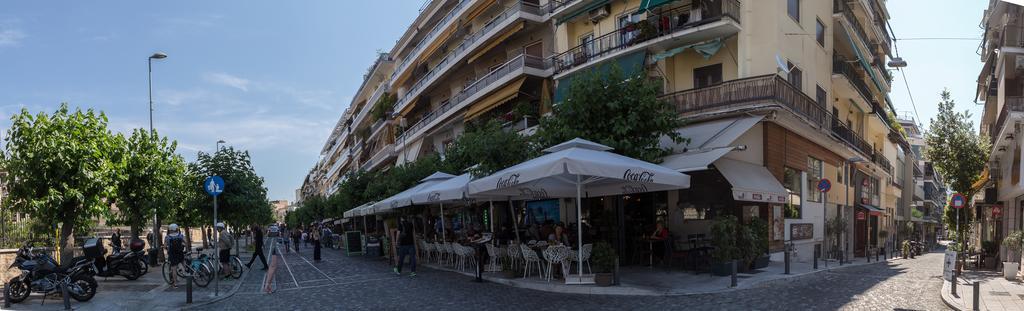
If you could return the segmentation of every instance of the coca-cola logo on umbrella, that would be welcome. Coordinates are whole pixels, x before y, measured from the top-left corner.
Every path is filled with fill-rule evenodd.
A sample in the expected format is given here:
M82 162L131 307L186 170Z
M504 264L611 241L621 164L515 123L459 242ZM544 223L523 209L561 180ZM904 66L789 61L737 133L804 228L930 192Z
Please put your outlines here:
M514 186L519 184L519 180L520 174L516 173L503 178L499 177L496 184L496 188L505 188Z
M439 201L440 199L440 193L438 192L433 192L428 195L427 200L431 202Z
M549 196L545 189L537 189L524 187L518 189L521 195L522 196L531 198L535 199L539 199L548 198Z
M654 181L653 179L655 174L649 171L639 170L627 169L623 175L623 179L629 181L639 182L650 183Z

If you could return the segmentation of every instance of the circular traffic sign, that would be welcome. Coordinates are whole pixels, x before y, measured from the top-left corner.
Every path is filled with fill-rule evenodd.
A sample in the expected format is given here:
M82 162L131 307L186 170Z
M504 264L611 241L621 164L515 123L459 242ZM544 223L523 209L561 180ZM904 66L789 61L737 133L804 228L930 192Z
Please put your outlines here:
M966 199L963 194L958 193L954 193L951 197L950 205L954 208L959 209L964 207L966 203Z
M826 178L822 178L817 185L817 189L821 192L826 193L831 189L831 182Z
M224 182L222 178L215 175L207 177L204 181L204 190L210 195L215 197L222 193L224 189Z

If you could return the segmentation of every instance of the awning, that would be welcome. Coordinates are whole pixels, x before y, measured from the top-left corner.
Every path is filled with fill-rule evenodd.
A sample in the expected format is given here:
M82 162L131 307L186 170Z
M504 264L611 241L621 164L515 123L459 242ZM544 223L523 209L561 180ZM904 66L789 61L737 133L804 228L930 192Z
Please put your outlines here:
M741 201L777 203L786 203L787 191L782 185L765 167L740 161L722 158L714 162L715 166L720 173L727 179L732 186L734 200Z
M585 75L596 74L599 76L606 76L611 69L613 64L617 64L624 76L632 76L642 69L646 58L646 51L640 51L617 57L613 59L603 61L587 70L581 70L558 80L555 92L554 104L562 103L566 98L571 88L571 84L572 80Z
M714 56L721 47L724 46L724 42L722 38L718 38L698 43L685 45L671 49L652 55L650 62L652 64L675 55L684 51L687 49L692 48L706 60Z
M339 219L334 221L333 224L338 225L349 222L350 219L346 218L342 219Z
M679 172L684 172L698 171L708 169L711 164L735 148L727 147L709 151L675 154L663 158L661 165Z
M522 77L517 80L507 85L501 89L478 101L476 103L469 107L465 114L464 119L468 121L477 117L495 108L516 98L526 77Z
M442 182L456 176L441 172L436 172L421 180L420 183L413 186L399 193L378 202L372 205L373 212L376 214L390 212L394 211L396 209L412 205L411 195L435 184Z
M878 207L873 205L867 204L859 204L860 207L867 209L870 213L872 215L879 215L884 212L884 209Z
M499 44L504 43L507 38L513 35L524 28L526 23L525 21L518 23L510 29L506 31L500 35L491 40L491 42L482 48L480 49L469 58L468 57L467 63L471 63L481 56L485 54L491 50Z
M582 8L572 12L568 14L563 17L556 20L556 25L559 25L580 15L585 14L592 10L604 5L611 1L609 0L598 0Z
M972 184L971 189L971 193L978 193L988 184L989 178L989 169L986 167L983 171L978 180Z
M402 108L398 113L398 115L404 116L408 114L418 103L422 98L423 97L418 97L413 99Z
M408 156L412 156L413 160L409 160L414 162L414 159L418 157L421 147L425 143L423 138L414 141L403 147L404 151L403 152L403 156L397 158L398 165L405 164L408 159Z
M858 46L853 39L851 34L847 31L843 31L846 33L846 37L848 41L858 58L858 61L866 72L868 73L872 81L878 90L884 90L880 83L878 78L875 73L871 68L871 65L868 64L866 59L857 47ZM871 48L866 46L865 48L869 49Z
M741 136L763 119L763 116L745 116L741 117L729 118L699 123L681 128L675 131L681 136L689 139L688 144L677 144L667 137L662 137L660 143L660 147L665 148L670 148L675 153L698 152L711 150L730 146Z
M676 0L643 0L640 5L639 10L642 11L650 10L659 6L675 1Z

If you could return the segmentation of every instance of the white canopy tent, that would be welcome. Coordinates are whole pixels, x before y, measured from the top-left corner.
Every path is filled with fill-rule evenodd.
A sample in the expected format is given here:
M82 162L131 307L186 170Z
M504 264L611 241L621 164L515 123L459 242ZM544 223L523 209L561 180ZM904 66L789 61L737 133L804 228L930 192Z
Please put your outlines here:
M578 245L582 247L582 208L581 199L585 197L630 194L688 188L690 184L689 176L668 168L658 165L609 152L613 148L579 138L577 138L543 150L546 154L503 170L489 176L472 181L468 185L468 195L473 196L504 196L522 199L535 199L565 197L576 197L577 233ZM570 283L583 284L582 264L579 268L579 279ZM582 263L582 252L578 252L579 259Z

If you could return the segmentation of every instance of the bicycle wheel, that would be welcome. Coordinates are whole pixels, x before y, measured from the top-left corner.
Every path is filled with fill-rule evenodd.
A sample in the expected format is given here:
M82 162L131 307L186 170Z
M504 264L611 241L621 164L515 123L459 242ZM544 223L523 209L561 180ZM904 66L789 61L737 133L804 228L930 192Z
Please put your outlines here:
M193 271L193 281L197 286L202 287L206 287L211 281L213 277L213 273L210 269L206 264L201 264L198 270Z
M242 275L243 271L243 265L239 257L237 256L231 256L230 263L232 268L232 272L231 276L235 279L239 279Z
M174 272L170 272L171 268L168 262L164 262L162 266L162 274L164 279L167 284L171 284L170 273Z

